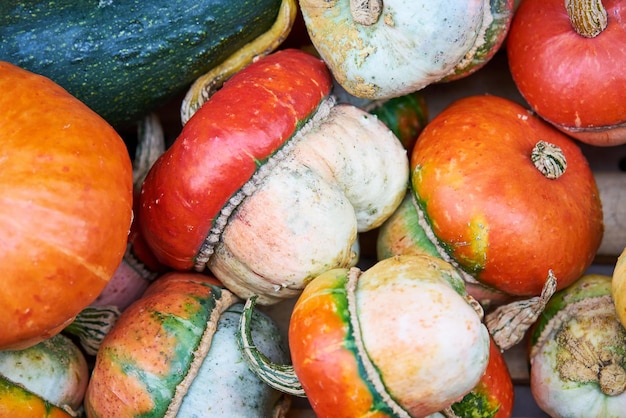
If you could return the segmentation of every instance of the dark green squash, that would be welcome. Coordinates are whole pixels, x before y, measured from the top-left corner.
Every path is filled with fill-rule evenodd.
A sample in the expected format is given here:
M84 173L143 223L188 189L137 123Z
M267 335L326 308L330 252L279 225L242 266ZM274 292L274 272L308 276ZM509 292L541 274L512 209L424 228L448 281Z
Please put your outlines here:
M190 2L175 0L34 0L30 1L4 0L0 4L0 59L51 78L94 110L115 127L131 125L181 93L197 78L270 29L276 20L282 0L205 0Z

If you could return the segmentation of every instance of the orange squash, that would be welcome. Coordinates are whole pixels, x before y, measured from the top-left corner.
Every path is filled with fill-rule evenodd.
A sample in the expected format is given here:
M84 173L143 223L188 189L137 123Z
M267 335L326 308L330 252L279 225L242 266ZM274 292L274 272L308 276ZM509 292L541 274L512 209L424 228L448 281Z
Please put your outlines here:
M398 254L424 253L439 256L457 266L464 274L470 294L483 302L506 302L509 297L533 299L532 309L522 300L503 310L488 314L486 323L500 348L504 349L517 341L541 311L542 305L555 290L565 288L579 278L591 264L599 247L604 231L602 207L597 184L586 159L576 142L517 103L497 96L483 95L459 99L434 118L421 133L411 154L411 195L381 228L377 251L382 258ZM522 314L513 316L511 310L522 309Z
M84 104L47 78L37 75L5 62L0 62L0 134L3 144L0 153L0 182L2 201L0 212L0 262L3 267L0 282L0 349L17 349L31 346L59 332L85 307L95 299L110 279L123 257L132 216L132 169L129 154L121 138L111 126Z
M468 97L455 102L430 122L418 139L411 158L413 195L434 235L433 239L444 255L476 279L479 283L514 296L534 296L540 294L550 268L558 280L558 289L563 288L575 281L590 266L603 234L603 214L596 182L587 161L575 142L516 103L500 97L486 95ZM542 173L533 161L534 147L541 141L561 149L566 167L560 177ZM402 231L397 231L391 236L384 234L389 241L381 244L381 255L398 243ZM543 167L549 167L558 157L548 156ZM399 249L403 253L411 250Z

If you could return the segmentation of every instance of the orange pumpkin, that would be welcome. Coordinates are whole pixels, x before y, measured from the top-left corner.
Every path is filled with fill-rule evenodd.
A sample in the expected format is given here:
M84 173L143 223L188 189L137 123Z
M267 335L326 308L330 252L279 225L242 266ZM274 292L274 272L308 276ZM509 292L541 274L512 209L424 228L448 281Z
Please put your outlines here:
M589 267L599 246L603 233L603 213L596 182L586 159L575 142L515 102L495 96L484 95L468 97L456 101L433 119L418 138L411 157L412 187L415 210L420 209L431 233L430 238L444 258L452 261L480 285L514 296L533 296L540 295L550 269L555 274L559 290L572 283ZM419 221L416 215L414 222L407 222L403 228L388 229L393 221L383 226L379 254L412 253L415 249L399 245L407 236L416 237ZM563 168L562 175L545 169ZM412 242L419 246L420 239L413 238Z
M0 284L0 349L17 349L31 346L59 332L85 307L95 299L108 282L123 257L132 216L132 169L129 155L123 141L112 127L80 101L50 80L5 62L0 62L0 134L3 144L0 154L0 178L2 201L0 212L0 263L3 267Z

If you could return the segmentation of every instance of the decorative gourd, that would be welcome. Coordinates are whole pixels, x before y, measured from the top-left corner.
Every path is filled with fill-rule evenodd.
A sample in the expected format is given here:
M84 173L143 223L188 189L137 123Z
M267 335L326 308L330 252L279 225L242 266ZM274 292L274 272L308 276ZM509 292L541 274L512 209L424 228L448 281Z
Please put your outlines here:
M86 359L78 347L67 337L60 333L31 347L20 350L0 350L0 417L37 418L63 418L80 416L83 399L89 378L89 372Z
M107 284L122 259L132 218L132 165L125 144L113 128L85 105L47 78L26 71L8 63L0 62L0 134L3 142L0 161L0 181L3 187L0 228L3 238L0 248L0 258L3 268L0 291L0 349L26 348L52 336L68 325L79 312L93 301Z
M289 32L298 6L294 0L241 0L225 2L212 0L195 1L192 8L187 2L177 0L138 2L134 0L95 1L79 0L37 0L26 3L16 0L0 1L0 58L26 69L49 77L82 101L117 128L140 122L142 118L182 93L195 79L250 45L260 56L275 49ZM274 38L269 44L266 38Z
M472 390L486 371L489 357L490 341L487 330L482 323L482 309L465 291L462 279L451 265L435 257L421 256L399 256L383 260L366 270L341 268L327 271L310 282L296 301L289 323L289 343L293 366L292 370L285 369L264 360L247 334L250 328L242 316L242 348L253 369L275 387L290 393L298 393L298 383L318 417L387 416L412 417L425 416L449 407Z
M626 143L626 75L622 69L626 63L626 51L622 46L626 41L626 28L623 23L626 19L626 8L620 0L524 0L520 5L512 22L506 48L512 76L519 90L531 107L540 116L570 136L589 144L599 146L610 146Z
M396 97L413 92L447 77L454 79L470 74L485 64L500 47L507 32L512 18L513 0L474 0L462 2L450 0L436 2L417 0L337 0L333 1L311 0L299 0L301 10L311 41L337 80L349 93L359 97L380 99Z
M618 320L611 294L611 276L587 274L565 289L556 293L548 303L544 312L531 332L530 367L530 389L539 407L553 417L580 416L616 418L622 417L626 408L626 331Z
M268 304L298 295L308 280L331 268L355 265L357 257L357 233L378 227L397 208L405 193L408 181L408 158L402 145L389 129L374 116L354 106L335 105L330 93L332 82L329 72L321 60L301 50L285 49L261 58L235 74L191 117L174 143L153 165L142 186L139 213L144 238L159 261L175 269L203 271L206 267L228 288L241 297L260 295L259 303Z
M398 215L401 219L391 219L381 227L378 252L383 257L393 254L435 252L464 272L465 280L497 295L502 293L517 297L540 297L537 312L528 315L524 320L528 326L535 320L543 302L550 297L550 288L562 289L580 277L590 265L600 244L603 232L603 212L595 179L586 159L575 142L515 102L499 97L486 95L468 97L455 101L428 124L416 142L411 158L411 198ZM517 338L523 336L523 327L517 332L513 326Z
M94 368L85 397L85 410L88 417L137 417L141 416L162 417L186 416L219 417L250 416L284 416L290 404L290 398L264 384L249 369L241 357L235 337L243 304L213 277L196 273L169 272L154 281L144 295L123 312L113 328L106 336L96 357ZM257 333L255 340L273 361L289 361L288 351L283 346L277 325L268 317L256 310L253 317Z

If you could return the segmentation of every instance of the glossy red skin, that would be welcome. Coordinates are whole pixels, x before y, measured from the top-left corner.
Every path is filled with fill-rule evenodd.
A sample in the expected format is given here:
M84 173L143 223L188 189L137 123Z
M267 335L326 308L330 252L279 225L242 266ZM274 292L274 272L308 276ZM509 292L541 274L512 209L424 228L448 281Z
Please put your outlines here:
M519 296L537 296L544 286L549 269L553 270L560 290L575 281L590 265L600 244L603 232L602 208L595 179L586 159L574 141L515 102L494 96L473 96L458 100L434 118L420 135L412 153L411 163L413 191L425 209L433 231L454 259L482 283L509 294ZM562 147L568 165L564 174L554 181L545 177L534 167L530 157L533 146L540 139Z
M2 269L0 284L0 349L19 349L31 346L58 333L95 299L111 279L123 256L132 215L132 166L126 146L114 129L94 112L51 80L0 61L0 136L2 143L0 154L0 183L2 188L0 210L0 262Z
M626 56L626 5L623 1L613 0L602 1L608 15L608 27L595 38L586 38L576 33L570 22L563 0L523 0L517 10L510 28L506 47L511 74L520 92L532 108L541 116L552 123L566 127L607 127L626 123Z
M288 141L314 112L322 100L329 95L332 83L330 74L323 61L305 52L294 49L285 49L264 57L237 73L197 111L187 123L174 143L154 164L143 183L140 199L140 213L143 236L160 262L176 269L187 270L193 268L195 258L220 211L229 200L251 177L262 164Z

